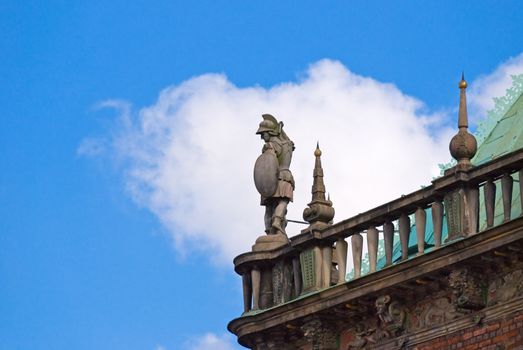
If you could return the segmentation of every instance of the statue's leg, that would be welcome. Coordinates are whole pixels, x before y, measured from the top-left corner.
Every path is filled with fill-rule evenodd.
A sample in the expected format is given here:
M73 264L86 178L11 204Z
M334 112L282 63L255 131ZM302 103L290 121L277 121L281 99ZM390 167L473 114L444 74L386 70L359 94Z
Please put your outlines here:
M266 234L270 234L273 214L274 210L274 205L267 204L265 207L265 214L264 218L265 226L265 232Z
M273 228L275 232L273 233L281 233L285 234L286 219L285 216L287 211L288 199L283 198L279 200L274 210L274 213L272 223L272 228Z

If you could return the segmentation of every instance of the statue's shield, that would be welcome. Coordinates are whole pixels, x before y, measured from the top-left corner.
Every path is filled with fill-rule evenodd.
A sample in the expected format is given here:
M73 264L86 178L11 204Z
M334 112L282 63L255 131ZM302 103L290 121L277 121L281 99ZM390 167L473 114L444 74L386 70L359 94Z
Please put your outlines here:
M260 155L256 161L254 168L254 180L256 188L261 195L266 198L273 196L277 189L278 183L278 178L279 166L277 158L273 150L269 149Z

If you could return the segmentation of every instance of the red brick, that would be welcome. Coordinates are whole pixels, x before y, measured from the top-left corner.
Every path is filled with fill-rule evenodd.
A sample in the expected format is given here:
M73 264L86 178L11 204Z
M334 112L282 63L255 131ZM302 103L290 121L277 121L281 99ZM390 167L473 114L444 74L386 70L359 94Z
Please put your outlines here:
M457 343L460 339L459 337L455 337L451 338L447 340L447 344L450 345Z
M503 343L505 339L506 341L506 336L504 335L500 335L496 336L493 340L493 343L498 344L502 343L502 341Z
M490 325L486 327L487 331L490 332L494 330L496 330L500 327L498 323L496 323L491 325Z
M476 336L484 334L487 330L486 327L485 327L478 329L473 332L473 335Z
M473 333L471 332L466 332L468 333L464 333L462 338L463 340L467 340L473 337Z
M489 339L485 340L478 344L481 348L485 347L491 343L491 341L492 340Z

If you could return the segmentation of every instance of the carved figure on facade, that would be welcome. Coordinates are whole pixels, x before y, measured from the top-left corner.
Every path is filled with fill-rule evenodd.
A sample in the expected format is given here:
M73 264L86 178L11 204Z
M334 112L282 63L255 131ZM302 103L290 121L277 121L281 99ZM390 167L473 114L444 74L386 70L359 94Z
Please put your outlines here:
M427 328L443 324L463 315L464 314L456 310L456 306L446 297L441 297L427 303L418 307L414 310L415 322L410 323L413 330Z
M263 114L263 120L259 125L257 132L265 143L262 149L262 153L257 160L254 169L254 178L256 187L261 196L261 205L265 206L265 213L264 217L265 227L266 234L285 234L287 205L293 200L293 194L295 186L294 179L290 169L293 150L295 149L294 144L283 130L283 122L278 122L275 117L269 114Z
M369 346L376 344L377 340L375 339L376 335L376 329L375 325L366 324L361 322L356 324L354 331L355 338L348 343L347 350L355 350L364 349Z
M513 298L518 296L523 295L523 270L516 270L497 278L489 284L488 291L488 306L493 305L498 303L507 301Z
M364 323L358 323L354 329L355 339L349 342L347 349L364 349L372 345L388 339L399 337L404 333L407 314L406 308L397 300L392 300L391 295L384 295L377 298L375 303L377 319L368 321ZM401 338L397 346L401 346L403 342Z
M457 311L466 313L475 310L482 309L485 305L485 301L483 296L483 292L486 286L484 280L472 273L467 268L460 268L452 271L449 275L448 279L449 287L451 288L452 292L451 302L455 305Z
M338 349L336 332L334 331L332 326L324 323L326 322L314 319L307 322L301 326L301 329L305 338L309 344L312 344L312 350L331 350Z
M395 337L404 330L406 317L406 309L401 305L399 301L392 301L390 295L384 295L376 299L375 305L379 320L378 330L384 333L382 337L388 338Z

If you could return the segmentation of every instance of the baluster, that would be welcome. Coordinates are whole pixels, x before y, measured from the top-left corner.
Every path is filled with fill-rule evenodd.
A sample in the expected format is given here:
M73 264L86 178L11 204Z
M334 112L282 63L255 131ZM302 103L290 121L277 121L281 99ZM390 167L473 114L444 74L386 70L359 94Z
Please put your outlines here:
M251 272L253 300L252 310L259 310L260 290L261 272L259 268L258 267L254 267Z
M479 189L477 185L468 189L467 198L468 198L469 220L469 235L472 235L478 232L479 207Z
M375 272L376 272L377 258L378 242L378 230L373 226L371 226L367 231L367 242L369 258L370 272L370 273Z
M426 219L426 213L424 209L420 207L419 206L415 212L415 218L416 232L417 240L418 254L416 255L421 255L424 253L425 241Z
M410 234L410 219L408 215L404 213L400 215L399 222L399 230L401 246L402 254L402 260L406 260L408 257L408 245Z
M345 283L346 273L347 253L348 243L343 239L341 238L337 241L336 246L336 250L338 265L338 284L340 284Z
M513 177L508 173L504 173L501 179L502 192L503 206L504 218L504 222L509 221L511 216L512 193L513 185Z
M299 257L294 257L292 261L293 267L293 275L294 281L295 295L298 296L301 294L302 290L302 284L301 269Z
M393 238L394 232L394 226L391 221L386 221L383 226L384 244L385 248L386 262L385 266L390 266L392 263Z
M362 247L363 237L358 233L357 233L351 236L351 246L353 259L354 271L354 278L359 278L361 275L361 271L362 251Z
M251 280L251 276L249 272L242 274L243 297L244 299L244 312L247 312L251 310L252 292Z
M322 275L322 288L326 288L330 286L331 277L332 261L332 246L328 245L330 246L324 246L322 249L322 256L323 260L322 264L323 268Z
M495 199L496 193L496 186L493 181L490 179L485 183L484 188L485 205L486 213L487 227L489 228L493 226L494 222Z
M435 247L438 248L441 246L442 234L443 211L443 203L438 200L433 203L431 207L432 211L432 216L434 233L434 237Z

